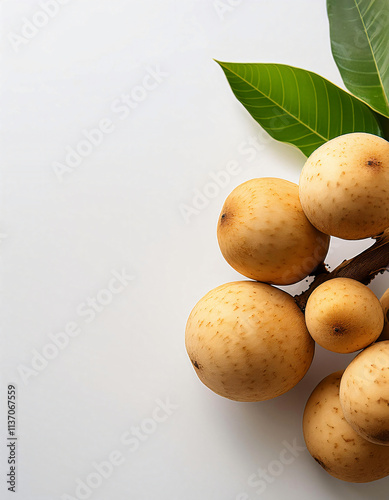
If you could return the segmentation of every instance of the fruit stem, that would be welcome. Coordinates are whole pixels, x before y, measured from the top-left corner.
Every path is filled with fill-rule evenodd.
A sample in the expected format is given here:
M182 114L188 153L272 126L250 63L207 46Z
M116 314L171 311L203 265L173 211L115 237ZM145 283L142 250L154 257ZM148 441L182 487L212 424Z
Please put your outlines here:
M360 254L348 260L343 261L340 265L331 272L329 272L324 263L318 266L313 275L316 277L307 290L294 297L297 304L304 313L306 304L311 293L321 284L328 280L341 277L354 279L366 285L368 285L377 274L382 273L389 268L389 228L373 239L376 240L374 244Z

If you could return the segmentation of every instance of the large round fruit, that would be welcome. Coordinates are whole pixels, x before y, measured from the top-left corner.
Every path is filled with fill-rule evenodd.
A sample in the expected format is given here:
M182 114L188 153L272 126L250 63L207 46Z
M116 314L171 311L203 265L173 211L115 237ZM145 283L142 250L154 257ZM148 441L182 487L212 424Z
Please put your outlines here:
M375 343L357 355L345 370L340 386L340 400L345 418L355 431L364 438L376 444L389 446L389 340Z
M345 239L361 239L377 235L389 226L389 142L375 135L364 133L352 133L337 137L324 144L314 151L305 164L300 177L300 200L305 214L315 227L326 234Z
M343 278L336 278L327 281L318 286L309 297L305 311L305 316L308 329L314 340L323 347L331 351L341 353L351 353L366 347L375 341L381 334L384 322L384 313L380 302L373 292L366 286L353 279Z
M329 237L316 230L307 219L300 204L297 185L282 179L272 178L260 178L250 180L238 186L226 199L219 218L217 233L220 249L227 262L236 270L245 276L263 282L281 285L296 283L309 275L326 256L329 244Z
M339 388L342 370L328 376L318 384L307 401L304 413L303 422L304 437L308 450L314 459L331 475L344 481L359 483L374 481L389 475L389 447L374 444L362 438L347 422L343 414L339 398Z
M314 343L305 326L304 316L290 295L267 284L249 281L243 281L224 284L212 290L199 301L192 311L187 322L185 339L187 352L198 376L204 384L219 395L238 401L261 401L279 396L294 387L306 373L312 361L314 352Z

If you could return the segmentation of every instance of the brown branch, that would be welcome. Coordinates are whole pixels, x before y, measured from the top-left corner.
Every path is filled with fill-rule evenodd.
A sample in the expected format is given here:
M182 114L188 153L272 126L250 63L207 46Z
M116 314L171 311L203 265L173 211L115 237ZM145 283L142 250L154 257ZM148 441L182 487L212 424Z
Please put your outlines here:
M328 271L324 264L320 264L314 273L315 278L307 290L296 296L295 300L300 309L304 312L307 301L313 290L326 281L335 278L341 277L354 279L366 285L370 283L373 278L378 274L383 272L389 268L389 227L381 234L373 239L377 240L372 246L354 258L344 261L335 269L331 272Z

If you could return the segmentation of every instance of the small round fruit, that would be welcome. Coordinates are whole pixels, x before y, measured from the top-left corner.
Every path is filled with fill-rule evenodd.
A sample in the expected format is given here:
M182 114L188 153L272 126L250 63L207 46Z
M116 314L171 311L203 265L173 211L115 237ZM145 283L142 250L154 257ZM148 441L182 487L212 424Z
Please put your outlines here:
M344 372L340 386L340 399L345 418L355 431L370 442L382 445L389 449L389 340L373 344L357 355Z
M377 235L389 226L389 142L375 135L364 133L351 133L334 138L321 146L313 152L304 165L300 179L300 199L304 212L313 225L322 232L345 239L361 239Z
M324 378L314 390L308 400L305 409L303 419L303 427L304 437L308 450L314 459L331 475L344 481L359 483L369 482L380 479L389 475L389 447L374 444L362 438L347 422L343 414L339 398L339 385L343 371L338 371Z
M212 290L199 301L192 311L187 322L185 340L187 352L198 376L203 383L217 394L236 401L261 401L276 397L288 391L302 379L312 362L314 351L314 343L306 328L303 314L289 294L267 284L250 281L241 281L222 285Z
M316 230L306 218L300 204L297 185L282 179L272 178L260 178L247 181L235 188L225 201L218 223L217 233L220 249L227 262L237 271L249 278L268 283L286 285L298 282L308 276L326 256L329 244L329 237Z
M389 288L388 288L381 298L380 301L383 308L385 321L382 333L378 340L380 341L385 340L389 340Z
M305 313L307 327L314 340L323 347L331 351L341 353L349 353L357 351L373 343L381 334L384 322L384 314L379 300L369 288L355 280L346 278L336 278L327 281L318 286L312 293L307 302Z

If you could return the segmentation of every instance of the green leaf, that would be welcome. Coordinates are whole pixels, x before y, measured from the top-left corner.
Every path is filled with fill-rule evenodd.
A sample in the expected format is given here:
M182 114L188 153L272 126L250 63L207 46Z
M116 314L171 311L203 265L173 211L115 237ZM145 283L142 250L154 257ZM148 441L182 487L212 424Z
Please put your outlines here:
M389 141L389 118L384 117L383 115L378 115L377 113L377 118L381 126L381 128L383 132L383 137L387 140Z
M389 0L327 0L327 8L330 25L331 45L334 58L346 86L352 93L370 105L373 109L389 118Z
M297 146L307 157L322 144L339 135L356 131L382 135L382 131L373 111L361 101L318 75L302 69L279 64L229 63L216 61L222 68L236 97L245 107L256 121L275 139Z

